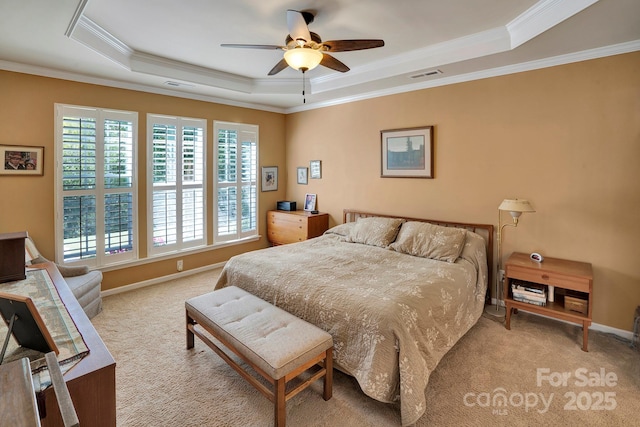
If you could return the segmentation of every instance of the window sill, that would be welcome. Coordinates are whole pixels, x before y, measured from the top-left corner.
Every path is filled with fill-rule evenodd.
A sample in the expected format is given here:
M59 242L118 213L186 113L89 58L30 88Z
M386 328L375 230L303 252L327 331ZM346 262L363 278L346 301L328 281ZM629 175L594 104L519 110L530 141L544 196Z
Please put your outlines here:
M260 240L262 236L259 235L228 242L224 242L210 245L187 249L182 251L176 251L148 257L132 261L127 261L119 263L109 264L102 267L96 268L104 272L153 263L161 261L175 258L179 256L187 256L212 250L254 242Z

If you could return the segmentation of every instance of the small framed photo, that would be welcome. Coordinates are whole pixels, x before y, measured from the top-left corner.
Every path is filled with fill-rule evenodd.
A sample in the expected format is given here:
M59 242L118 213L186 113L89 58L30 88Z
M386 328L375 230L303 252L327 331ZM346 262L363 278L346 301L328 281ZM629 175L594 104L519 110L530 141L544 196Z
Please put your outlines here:
M268 166L266 167L262 167L262 182L261 189L263 192L270 191L276 191L278 188L278 166Z
M310 178L313 179L320 179L322 175L321 174L321 161L319 160L313 160L311 161L310 162Z
M305 196L304 211L315 211L316 209L316 194L307 193Z
M308 168L304 167L298 167L297 170L297 183L300 184L308 184Z
M426 127L388 130L381 131L381 177L429 178L433 178L434 161L433 156L433 126Z
M0 169L0 175L43 175L43 155L44 147L22 146L14 146L0 145L0 154L4 159L4 167Z

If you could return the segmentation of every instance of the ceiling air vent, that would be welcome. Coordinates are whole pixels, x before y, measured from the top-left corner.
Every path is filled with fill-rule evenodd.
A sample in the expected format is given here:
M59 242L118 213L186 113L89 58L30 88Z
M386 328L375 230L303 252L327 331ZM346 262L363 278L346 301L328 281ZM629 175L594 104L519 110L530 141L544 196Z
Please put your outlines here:
M164 82L164 85L172 87L195 87L195 85L180 82L172 81L168 81Z
M436 75L443 74L442 70L437 69L433 69L435 70L430 70L418 73L419 74L411 75L410 78L414 79L426 77L430 77Z

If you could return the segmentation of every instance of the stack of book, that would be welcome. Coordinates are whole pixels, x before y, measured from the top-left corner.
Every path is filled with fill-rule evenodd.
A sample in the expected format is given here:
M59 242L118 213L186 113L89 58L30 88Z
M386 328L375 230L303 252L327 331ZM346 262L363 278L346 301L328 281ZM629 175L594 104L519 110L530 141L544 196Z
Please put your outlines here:
M511 284L513 299L517 301L540 306L545 306L547 300L546 287L528 283L526 282L515 282Z

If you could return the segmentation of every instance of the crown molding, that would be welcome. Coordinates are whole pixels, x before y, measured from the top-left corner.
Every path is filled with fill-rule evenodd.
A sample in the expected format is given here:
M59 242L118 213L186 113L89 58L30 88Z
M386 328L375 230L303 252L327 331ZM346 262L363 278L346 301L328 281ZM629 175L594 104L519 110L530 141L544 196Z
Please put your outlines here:
M78 24L78 22L84 14L85 9L88 4L89 0L81 0L78 4L66 31L65 32L65 36L70 37L73 32Z
M568 2L561 0L541 0L506 25L433 45L406 53L401 54L351 70L348 75L332 74L310 80L314 94L324 92L422 70L486 56L511 50L528 41L588 7L599 0L576 0Z
M432 80L384 89L315 103L311 103L286 109L284 113L288 114L343 104L369 99L419 90L478 80L557 66L622 54L640 51L640 39L629 42L562 55L538 60L515 64L448 77L443 77Z
M169 78L173 78L193 83L245 93L253 93L253 79L219 71L182 62L173 60L167 58L135 51L131 56L130 61L130 70L136 72Z
M168 89L161 87L147 85L94 77L81 74L41 67L0 60L0 70L57 79L103 86L162 95L232 106L284 114L287 111L283 108L263 104L243 102L212 96L192 93Z
M508 33L504 27L500 27L440 43L406 53L400 54L381 60L372 62L364 66L353 69L347 74L331 74L312 79L311 84L314 94L340 89L351 86L397 76L422 70L502 52L509 49L510 38Z
M68 32L68 37L84 45L104 57L126 69L131 69L130 59L134 52L131 48L84 15L72 21L75 25Z
M0 69L100 85L159 94L285 114L411 91L565 64L640 50L640 40L534 61L452 76L441 75L427 80L412 80L405 85L389 88L384 86L387 79L438 67L447 64L511 50L594 4L598 0L540 0L526 11L504 26L433 45L354 68L348 74L336 73L310 79L307 89L310 94L323 94L323 98L331 97L331 91L336 90L336 97L330 100L309 103L290 108L283 108L255 103L237 101L194 93L198 87L177 89L149 84L139 84L94 77L0 60ZM204 87L214 87L245 94L266 95L293 95L300 93L300 78L261 78L255 79L135 51L83 14L89 0L80 0L65 34L127 70L152 75ZM364 88L362 93L351 96L339 96L356 87Z
M569 1L561 0L542 0L537 3L526 11L507 24L506 27L511 36L511 48L513 49L534 38L540 34L557 25L563 21L580 12L600 0L573 0Z
M290 108L280 108L261 104L232 101L227 99L183 92L157 87L85 76L84 75L0 60L0 69L15 72L78 82L138 91L239 107L284 114L288 114L338 105L374 98L453 84L460 83L562 65L616 55L640 51L640 40L636 40L619 44L533 61L490 69L456 76L444 77L438 79L392 88L369 92L353 96L343 97L321 102L311 103Z
M401 54L352 69L348 74L335 73L310 80L311 93L317 94L372 82L399 75L507 51L518 46L598 1L596 0L541 0L506 25ZM130 71L142 73L249 94L287 94L294 93L290 79L254 79L205 67L198 66L134 50L84 15L84 11L88 0L81 0L67 32L70 37Z

